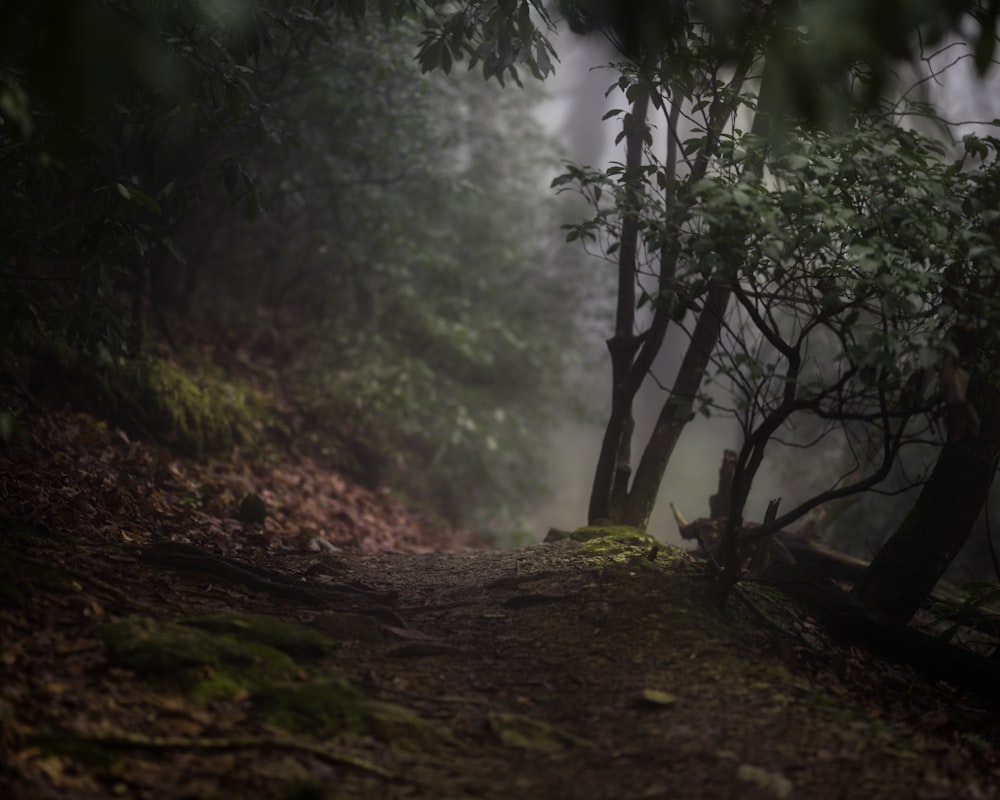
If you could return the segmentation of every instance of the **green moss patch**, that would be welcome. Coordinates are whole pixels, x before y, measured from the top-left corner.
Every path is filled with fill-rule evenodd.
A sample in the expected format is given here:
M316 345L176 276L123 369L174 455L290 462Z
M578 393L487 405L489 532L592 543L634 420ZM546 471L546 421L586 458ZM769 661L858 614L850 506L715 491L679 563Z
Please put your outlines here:
M548 754L558 753L576 747L588 747L589 743L545 722L520 715L508 713L490 713L486 719L491 731L504 746L517 749Z
M399 705L367 699L347 681L341 678L328 678L309 682L276 684L264 687L254 695L254 709L271 724L293 733L323 736L344 733L372 736L385 743L404 750L430 752L438 751L453 743L454 738L449 729L438 723L425 720L414 712Z
M344 678L328 678L302 683L282 683L265 686L253 695L253 708L271 724L294 733L305 733L322 736L344 731L360 733L366 730L366 714L364 708L365 697Z
M229 612L188 618L178 621L181 625L196 628L201 631L226 637L266 645L295 658L317 658L328 654L336 647L335 643L322 634L305 627L262 615Z
M51 336L39 339L26 346L26 353L12 369L22 376L32 391L54 403L66 402L117 424L137 435L150 438L180 454L199 458L231 449L234 445L251 442L257 437L255 423L264 422L267 415L262 404L248 387L227 379L217 370L205 364L184 368L164 358L146 357L137 359L113 358L105 353L98 357L77 352L65 342Z
M157 621L149 618L135 617L108 624L101 629L100 636L114 659L165 688L183 691L201 704L231 697L243 688L249 690L273 681L290 679L299 668L286 653L270 645L216 634L183 624Z
M605 546L644 546L648 547L658 544L653 537L634 527L622 525L592 525L578 528L569 535L572 540L583 543L592 543L599 540L605 543Z
M164 359L152 359L145 366L145 380L138 385L135 400L143 415L139 422L165 439L163 443L183 453L199 457L215 452L225 451L235 444L247 441L252 435L254 420L261 414L248 391L218 377L202 373L195 378Z
M594 525L580 528L573 532L569 538L580 543L579 553L585 556L597 556L622 561L635 557L641 553L645 555L652 551L654 547L659 548L659 543L651 536L635 528L621 525L604 526ZM645 566L653 567L651 563L647 561Z

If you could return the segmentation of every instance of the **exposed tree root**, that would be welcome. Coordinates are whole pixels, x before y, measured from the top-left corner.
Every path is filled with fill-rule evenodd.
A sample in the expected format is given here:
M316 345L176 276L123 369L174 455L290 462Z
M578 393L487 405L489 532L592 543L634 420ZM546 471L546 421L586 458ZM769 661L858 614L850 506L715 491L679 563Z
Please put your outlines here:
M232 737L212 738L154 737L125 732L85 734L53 733L29 736L28 740L33 744L43 746L63 746L70 744L100 745L120 749L171 750L191 750L224 752L260 748L270 748L306 754L330 765L348 767L371 773L390 780L398 779L395 773L365 759L346 753L332 752L328 749L302 741L283 737Z

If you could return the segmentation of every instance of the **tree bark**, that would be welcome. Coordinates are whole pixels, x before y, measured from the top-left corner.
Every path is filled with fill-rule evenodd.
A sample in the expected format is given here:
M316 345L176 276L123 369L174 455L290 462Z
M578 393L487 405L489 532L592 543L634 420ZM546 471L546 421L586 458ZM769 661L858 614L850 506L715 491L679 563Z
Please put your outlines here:
M928 483L923 488L916 502L898 528L885 543L855 587L854 594L861 602L900 623L906 624L930 593L968 538L984 505L995 474L1000 447L1000 390L980 380L970 393L969 399L979 411L982 425L977 435L969 431L960 439L945 443Z
M612 406L594 476L588 512L588 523L594 524L601 520L615 520L627 489L630 472L633 402L637 389L629 379L635 355L639 345L634 332L636 267L639 234L638 215L635 209L627 208L622 221L618 268L618 297L614 337L607 342L612 364ZM641 185L640 169L645 138L649 96L648 91L642 91L632 104L631 127L626 133L626 169L624 179L629 204L637 203L636 191Z
M665 470L684 426L693 417L693 406L710 358L719 338L731 291L727 286L717 285L710 289L673 387L672 394L662 407L654 428L640 460L622 516L622 522L644 530L648 524Z
M662 302L657 306L653 322L642 340L634 335L635 280L638 233L634 214L626 213L623 221L622 242L619 257L619 288L615 336L607 343L611 352L614 384L612 412L607 425L593 483L588 514L590 525L605 519L646 530L662 478L679 436L692 414L694 401L720 333L731 290L722 284L710 288L669 399L665 403L629 487L633 421L632 414L633 401L663 341L670 315ZM729 84L731 94L714 98L705 143L696 155L689 179L693 181L704 176L711 158L716 154L723 128L737 108L739 91L746 80L754 60L753 50L745 51ZM649 95L643 92L634 102L631 137L644 134ZM642 139L627 138L627 174L640 168ZM661 256L661 294L664 274L672 274L678 255L676 248L664 247ZM765 116L758 107L753 129L756 134L763 130ZM676 125L677 109L671 111L671 125ZM642 125L634 125L641 115Z

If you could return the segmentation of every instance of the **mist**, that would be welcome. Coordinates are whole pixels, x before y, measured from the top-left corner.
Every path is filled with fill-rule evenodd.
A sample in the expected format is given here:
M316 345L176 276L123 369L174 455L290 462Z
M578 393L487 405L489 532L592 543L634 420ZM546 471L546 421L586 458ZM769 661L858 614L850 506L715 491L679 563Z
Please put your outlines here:
M613 333L616 278L616 264L587 254L578 242L560 243L559 257L576 261L589 289L590 312L576 356L581 365L568 375L568 386L585 400L584 419L569 419L548 432L549 450L545 480L549 495L527 515L527 528L541 536L549 527L572 529L585 524L590 492L605 425L610 408L611 370L605 341ZM547 132L559 143L564 161L603 169L613 163L625 161L624 143L614 144L621 123L617 117L601 121L606 111L628 107L622 92L614 85L618 74L607 67L617 56L611 45L599 35L582 37L564 31L552 39L561 61L544 86L549 97L536 111ZM716 490L723 451L739 445L739 430L731 418L698 416L687 425L668 466L648 531L662 542L678 545L682 543L669 505L673 503L688 520L708 515L708 499ZM688 344L687 336L674 326L652 368L656 381L647 381L635 399L634 459L639 457L667 394L657 385L670 386ZM751 501L750 512L762 514L771 490L764 480Z
M604 342L613 332L615 265L589 255L576 243L562 244L561 257L578 260L599 312L585 330L578 357L588 366L570 377L570 385L587 400L588 417L564 422L548 433L549 447L545 482L550 488L548 496L528 514L528 528L541 536L550 527L572 529L585 523L593 474L610 405L610 362ZM613 162L624 163L624 144L615 145L620 119L600 120L611 109L628 107L623 95L613 84L618 76L606 66L616 58L613 48L598 35L582 37L563 32L553 40L561 60L554 75L545 82L548 98L536 112L549 134L558 141L566 161L602 169ZM958 142L969 133L984 135L994 132L1000 77L994 71L984 79L975 73L969 45L953 39L942 44L928 61L900 66L899 91L935 104L953 125L933 125L917 118L912 123L948 142ZM665 474L648 532L667 544L681 543L669 504L674 504L687 520L708 515L708 497L715 492L724 449L738 449L743 437L734 419L718 414L706 418L699 415L686 426ZM843 458L842 445L836 438L808 451L772 445L755 482L746 510L746 519L759 522L770 499L780 497L786 510L827 488L838 476L834 465ZM830 526L826 536L840 547L869 558L899 522L915 498L918 487L900 491L909 479L898 470L881 493L860 497ZM674 326L652 370L656 381L647 381L636 397L633 466L666 396L661 386L670 386L689 340ZM981 519L976 533L953 571L969 571L968 563L984 563L986 519ZM933 457L924 453L901 472L924 473L933 465ZM1000 512L992 511L993 526L1000 527ZM812 469L810 464L821 464L827 469ZM1000 497L991 506L1000 509Z

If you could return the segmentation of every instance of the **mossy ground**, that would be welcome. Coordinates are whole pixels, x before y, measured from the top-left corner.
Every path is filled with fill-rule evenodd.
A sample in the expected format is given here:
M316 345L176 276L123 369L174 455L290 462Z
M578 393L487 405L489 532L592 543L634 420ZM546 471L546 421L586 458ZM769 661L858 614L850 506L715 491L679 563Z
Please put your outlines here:
M178 452L199 457L227 450L237 444L251 442L256 436L256 430L265 416L264 407L247 386L238 384L207 368L184 370L173 362L160 358L151 358L145 365L144 373L126 396L133 414L141 413L139 423L149 430L160 434L163 444Z
M291 680L299 668L290 656L271 644L261 641L259 635L246 638L209 632L181 622L159 621L144 617L131 617L105 625L98 633L114 662L129 668L154 684L185 693L201 705L233 697L243 692L278 681Z
M87 410L157 444L184 455L200 458L231 449L234 445L252 443L269 420L267 408L249 385L228 377L193 351L179 360L149 353L130 360L80 354L59 340L39 339L34 341L29 356L22 355L16 360L0 359L0 366L9 370L33 393L53 404L69 403Z

